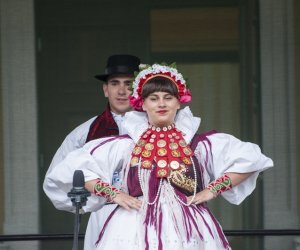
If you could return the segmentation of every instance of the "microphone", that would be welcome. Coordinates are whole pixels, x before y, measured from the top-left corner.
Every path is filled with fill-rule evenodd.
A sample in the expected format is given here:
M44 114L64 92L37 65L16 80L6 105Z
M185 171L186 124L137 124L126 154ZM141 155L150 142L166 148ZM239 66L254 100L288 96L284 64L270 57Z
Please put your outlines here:
M84 185L84 176L82 170L77 170L74 172L73 179L73 186L75 189L82 188Z
M84 176L82 170L77 170L74 172L73 179L73 187L69 193L68 192L68 197L70 197L72 202L73 206L79 206L79 209L86 205L87 197L91 195L89 191L84 187L85 185Z
M80 226L81 215L79 211L82 207L86 205L87 197L91 195L90 192L88 192L84 186L85 186L85 182L84 177L82 170L77 170L74 172L73 179L73 187L69 193L68 192L68 197L70 197L73 205L76 209L74 227L73 247L72 250L78 250L78 237Z

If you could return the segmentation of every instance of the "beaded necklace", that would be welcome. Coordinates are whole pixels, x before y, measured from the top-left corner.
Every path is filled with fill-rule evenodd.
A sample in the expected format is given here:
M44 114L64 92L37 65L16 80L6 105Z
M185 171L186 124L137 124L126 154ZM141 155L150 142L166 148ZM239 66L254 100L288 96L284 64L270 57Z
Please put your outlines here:
M162 128L149 125L146 131L141 136L133 150L131 160L131 166L135 166L138 165L138 175L141 188L144 195L145 195L145 184L146 182L145 173L152 171L153 167L153 162L156 162L156 177L160 178L160 182L157 194L153 201L147 201L147 204L152 205L157 201L164 179L167 179L177 200L187 206L191 204L195 198L197 185L194 185L193 199L188 203L183 202L176 194L174 189L170 182L169 176L171 171L177 171L184 167L193 167L195 182L197 179L195 166L192 160L193 152L189 146L185 141L183 137L183 133L175 127L175 123L170 125Z

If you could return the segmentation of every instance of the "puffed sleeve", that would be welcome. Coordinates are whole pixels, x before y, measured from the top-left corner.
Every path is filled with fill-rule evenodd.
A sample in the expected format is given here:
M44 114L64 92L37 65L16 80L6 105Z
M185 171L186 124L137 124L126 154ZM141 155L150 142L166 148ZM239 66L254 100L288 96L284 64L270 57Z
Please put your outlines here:
M89 131L89 129L92 123L95 119L97 117L94 117L77 127L67 135L60 147L57 150L54 156L48 169L48 172L52 170L55 166L65 158L67 154L79 148L83 147L86 141L87 135Z
M231 203L239 205L246 197L252 193L256 186L256 183L259 173L273 166L273 161L262 153L260 148L258 145L248 142L244 142L230 135L222 133L217 133L212 135L208 136L208 141L206 141L196 147L204 154L209 155L209 161L206 167L207 175L210 179L206 179L205 184L221 176L225 173L233 172L236 173L247 173L254 172L251 176L238 185L227 191L222 193L222 196Z
M86 181L93 180L99 178L106 182L111 183L114 172L122 168L128 162L131 145L131 140L127 138L124 139L102 138L90 142L84 145L84 147L71 152L67 156L64 160L57 165L51 171L46 174L44 182L44 191L57 209L74 212L75 210L70 199L67 194L72 189L73 183L73 175L75 170L82 170ZM106 201L104 198L96 196L93 193L88 199L87 204L82 208L86 212L96 211L101 208Z

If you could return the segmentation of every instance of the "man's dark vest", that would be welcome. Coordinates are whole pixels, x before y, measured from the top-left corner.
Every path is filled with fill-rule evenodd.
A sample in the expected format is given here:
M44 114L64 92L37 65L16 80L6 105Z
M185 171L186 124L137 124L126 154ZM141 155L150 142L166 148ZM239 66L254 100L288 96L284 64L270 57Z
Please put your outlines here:
M94 120L90 127L89 132L87 136L86 143L94 139L97 139L102 137L114 135L118 135L119 134L119 130L117 125L111 113L111 111L108 103L106 110Z

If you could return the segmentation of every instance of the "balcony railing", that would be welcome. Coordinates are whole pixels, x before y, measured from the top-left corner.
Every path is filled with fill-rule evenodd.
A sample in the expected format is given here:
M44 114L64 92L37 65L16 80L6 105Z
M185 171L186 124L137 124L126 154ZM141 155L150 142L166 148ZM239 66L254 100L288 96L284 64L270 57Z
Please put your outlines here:
M253 237L276 236L291 236L296 235L294 236L300 235L300 229L277 229L271 230L273 229L263 229L261 230L224 230L225 235L228 236L235 236L244 237L249 236ZM0 242L11 241L32 241L53 240L69 240L73 239L73 234L17 234L15 235L0 235ZM84 234L79 234L79 239L83 239L84 238Z

